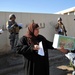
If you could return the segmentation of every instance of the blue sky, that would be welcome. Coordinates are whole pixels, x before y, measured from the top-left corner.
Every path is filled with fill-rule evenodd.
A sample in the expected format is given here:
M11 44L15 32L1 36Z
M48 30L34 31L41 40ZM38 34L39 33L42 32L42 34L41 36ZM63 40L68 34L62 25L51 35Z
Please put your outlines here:
M75 7L75 0L0 0L0 11L4 11L15 12L26 12L39 13L55 13L59 11L67 9L73 7Z

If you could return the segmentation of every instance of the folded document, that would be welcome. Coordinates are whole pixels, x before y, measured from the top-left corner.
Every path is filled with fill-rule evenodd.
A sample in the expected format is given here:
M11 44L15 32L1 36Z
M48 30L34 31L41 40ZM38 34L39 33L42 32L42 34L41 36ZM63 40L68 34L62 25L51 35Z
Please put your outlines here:
M39 48L41 49L38 50L38 54L42 56L46 55L44 53L43 45L42 44L42 40L39 44Z

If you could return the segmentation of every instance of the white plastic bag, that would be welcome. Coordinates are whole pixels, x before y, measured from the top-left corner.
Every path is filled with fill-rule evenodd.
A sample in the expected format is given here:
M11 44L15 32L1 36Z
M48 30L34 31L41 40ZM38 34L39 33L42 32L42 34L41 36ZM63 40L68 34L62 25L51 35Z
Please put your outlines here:
M75 66L75 53L68 53L64 55L71 61L74 66Z

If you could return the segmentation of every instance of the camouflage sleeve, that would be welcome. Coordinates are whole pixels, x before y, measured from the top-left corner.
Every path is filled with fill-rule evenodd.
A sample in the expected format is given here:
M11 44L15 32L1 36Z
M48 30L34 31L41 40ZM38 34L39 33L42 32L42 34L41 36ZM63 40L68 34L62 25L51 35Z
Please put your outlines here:
M59 27L58 24L56 24L55 29L57 31Z
M6 23L6 29L9 30L10 29L11 31L14 26L13 24L12 26L8 20Z
M8 29L9 24L8 26L8 20L6 23L6 27L7 31Z
M64 25L63 24L64 30L65 34L67 31Z

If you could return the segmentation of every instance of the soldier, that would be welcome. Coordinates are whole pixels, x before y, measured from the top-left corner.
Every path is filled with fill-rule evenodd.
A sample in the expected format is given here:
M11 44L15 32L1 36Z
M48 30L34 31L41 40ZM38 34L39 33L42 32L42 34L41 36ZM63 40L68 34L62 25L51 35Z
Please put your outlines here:
M10 14L9 17L9 19L6 24L6 27L10 34L9 36L11 48L12 52L15 52L15 47L19 38L19 30L23 27L19 26L18 25L15 21L16 17L14 14Z
M62 18L60 18L62 17L58 18L57 22L58 20L58 22L56 26L55 25L55 29L58 34L67 36L66 32L67 32L63 23L62 22Z

